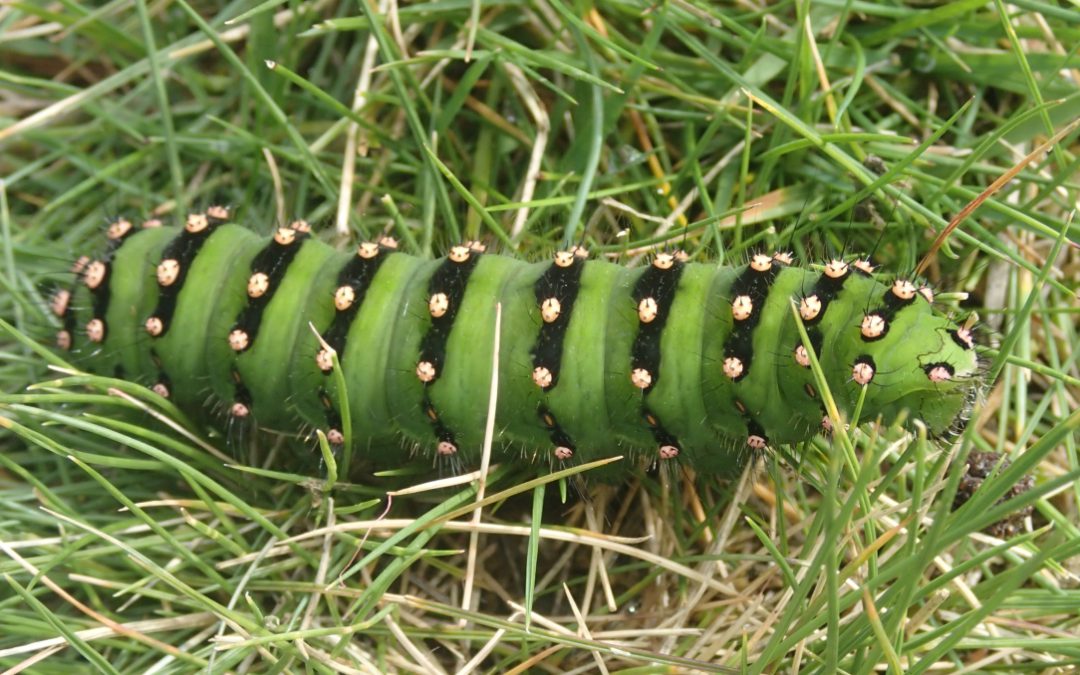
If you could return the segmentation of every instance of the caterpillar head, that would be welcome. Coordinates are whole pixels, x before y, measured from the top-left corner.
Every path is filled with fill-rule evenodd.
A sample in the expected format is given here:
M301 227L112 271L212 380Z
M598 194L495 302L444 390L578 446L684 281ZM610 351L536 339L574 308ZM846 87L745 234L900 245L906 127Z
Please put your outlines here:
M863 419L880 414L887 419L895 418L904 411L923 422L933 436L946 435L964 421L976 396L980 375L980 367L970 324L957 324L933 308L922 293L911 296L912 305L892 314L870 312L864 316L859 328L860 352L853 364L851 378L854 384L868 386ZM894 291L905 287L893 286Z

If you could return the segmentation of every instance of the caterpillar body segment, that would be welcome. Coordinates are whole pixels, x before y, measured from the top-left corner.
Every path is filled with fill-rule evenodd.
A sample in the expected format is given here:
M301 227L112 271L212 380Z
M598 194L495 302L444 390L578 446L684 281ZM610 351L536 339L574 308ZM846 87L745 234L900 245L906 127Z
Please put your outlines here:
M810 269L791 265L788 257L759 255L738 267L685 262L682 256L661 253L648 265L631 268L564 251L541 263L484 253L479 245L454 246L445 258L430 261L399 252L392 240L365 243L352 251L338 251L312 237L306 228L280 228L270 240L220 218L190 219L187 228L158 227L126 233L103 257L84 266L96 272L58 306L73 350L85 357L88 369L142 381L188 410L204 409L211 398L229 415L282 431L315 426L340 442L342 418L327 345L338 354L346 384L356 446L378 462L399 462L404 439L430 454L475 463L482 444L491 374L496 305L502 305L497 426L501 448L517 456L523 448L552 462L584 462L621 453L647 462L676 460L707 474L731 474L753 450L807 439L822 430L824 408L791 307L797 307L841 411L850 414L865 387L863 418L893 419L907 410L937 434L948 430L972 402L979 366L968 327L955 324L905 280L880 281L840 260Z

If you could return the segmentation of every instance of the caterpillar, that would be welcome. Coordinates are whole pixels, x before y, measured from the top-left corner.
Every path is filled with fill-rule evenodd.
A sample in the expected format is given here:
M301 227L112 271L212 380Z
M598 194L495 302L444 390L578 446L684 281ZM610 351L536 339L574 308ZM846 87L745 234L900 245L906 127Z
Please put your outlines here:
M482 445L496 336L496 305L501 305L496 422L503 452L523 451L560 463L589 461L620 452L648 462L678 462L703 473L725 475L738 469L745 457L768 447L807 440L832 426L811 363L816 357L842 416L894 420L905 411L935 434L945 434L969 409L978 385L979 365L970 323L959 323L935 306L933 290L906 278L880 279L868 260L837 257L815 266L799 266L788 253L757 253L739 267L692 262L681 252L661 252L637 268L589 258L582 247L556 252L549 261L531 262L490 253L477 241L453 246L442 259L424 259L402 252L391 237L362 243L352 252L339 251L317 239L303 220L277 229L269 241L231 220L228 209L213 207L188 215L182 228L117 219L109 225L105 253L76 263L78 283L55 294L51 307L61 322L56 345L82 355L89 370L144 382L185 410L201 410L212 397L231 422L283 429L320 427L335 446L346 440L343 418L351 419L352 441L374 459L392 460L408 443L433 457L475 463ZM336 353L347 392L339 392L333 373ZM348 416L338 405L347 393Z

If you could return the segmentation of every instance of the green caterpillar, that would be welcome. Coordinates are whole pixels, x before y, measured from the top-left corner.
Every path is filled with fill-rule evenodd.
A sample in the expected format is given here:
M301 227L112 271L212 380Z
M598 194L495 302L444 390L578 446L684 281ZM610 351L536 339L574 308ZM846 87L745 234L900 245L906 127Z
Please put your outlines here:
M867 261L834 259L817 269L796 266L788 254L757 254L743 267L690 263L681 253L661 253L639 268L588 259L583 250L560 251L548 262L529 262L485 252L476 242L452 247L445 259L427 260L399 252L393 239L361 243L355 253L341 252L313 238L303 221L278 229L269 242L229 220L227 209L216 207L189 216L181 230L151 220L138 229L125 219L111 223L106 253L76 265L81 283L54 296L53 309L62 322L57 346L84 356L88 369L144 382L185 409L202 410L209 398L222 402L229 419L276 429L323 428L332 444L345 442L331 357L336 352L346 384L353 441L373 458L392 461L410 444L426 453L472 464L482 448L495 340L497 303L502 305L497 426L502 451L547 456L551 462L581 462L625 452L640 460L684 463L706 474L730 474L752 452L809 438L831 428L792 309L796 306L841 412L850 418L865 387L860 417L894 419L906 409L937 435L948 431L969 409L977 387L979 367L970 326L956 323L934 307L932 291L904 279L881 283Z

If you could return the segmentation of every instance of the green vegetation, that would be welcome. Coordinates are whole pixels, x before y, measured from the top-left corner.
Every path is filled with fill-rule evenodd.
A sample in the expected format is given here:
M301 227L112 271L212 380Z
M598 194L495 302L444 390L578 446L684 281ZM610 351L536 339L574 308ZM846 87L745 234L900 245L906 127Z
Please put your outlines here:
M91 3L33 1L0 5L0 315L10 328L0 334L0 667L67 674L73 666L112 672L524 672L725 670L756 672L1062 671L1080 666L1080 403L1080 224L1072 216L1079 196L1080 11L1070 2L777 2L494 0L218 3L175 0ZM593 253L628 260L653 246L682 246L696 259L740 263L754 250L787 245L805 262L840 252L871 252L883 271L909 275L926 255L925 275L943 299L979 313L987 386L964 433L947 443L871 424L768 456L733 484L645 473L624 485L599 485L527 464L494 467L478 514L475 483L430 486L431 467L413 462L391 476L369 476L310 442L260 436L230 458L227 439L191 424L134 384L76 374L28 337L47 343L57 328L46 308L48 284L64 280L73 258L98 246L107 216L179 218L189 209L224 202L256 230L300 216L331 242L393 231L413 253L439 256L449 243L472 237L531 259L582 239ZM953 511L969 451L999 451L1013 461ZM1008 540L982 533L984 528L1028 505L1034 512ZM978 198L971 213L936 247L950 220ZM1025 473L1035 487L1000 503ZM1012 169L1016 175L989 196L980 193Z

